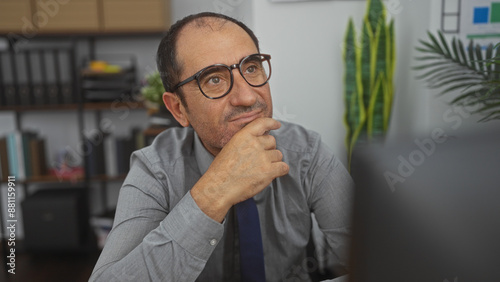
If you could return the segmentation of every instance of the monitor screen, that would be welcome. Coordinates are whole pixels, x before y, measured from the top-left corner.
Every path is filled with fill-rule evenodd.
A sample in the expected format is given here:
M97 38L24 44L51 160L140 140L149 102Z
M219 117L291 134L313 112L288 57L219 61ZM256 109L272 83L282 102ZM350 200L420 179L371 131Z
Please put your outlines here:
M353 237L351 249L351 270L350 281L399 281L451 281L455 282L474 281L500 281L500 133L482 132L453 138L442 135L424 137L390 146L375 146L360 148L354 152L351 170L356 186L353 219Z

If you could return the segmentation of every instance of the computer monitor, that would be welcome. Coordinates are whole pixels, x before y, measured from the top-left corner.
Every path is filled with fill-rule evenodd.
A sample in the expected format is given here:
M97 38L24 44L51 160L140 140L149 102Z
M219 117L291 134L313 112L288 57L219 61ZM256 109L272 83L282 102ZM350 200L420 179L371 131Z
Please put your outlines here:
M360 282L423 281L449 282L482 281L500 281L500 132L482 132L454 137L437 134L392 146L361 148L353 154L351 171L356 184L353 219L353 237L351 249L350 281Z

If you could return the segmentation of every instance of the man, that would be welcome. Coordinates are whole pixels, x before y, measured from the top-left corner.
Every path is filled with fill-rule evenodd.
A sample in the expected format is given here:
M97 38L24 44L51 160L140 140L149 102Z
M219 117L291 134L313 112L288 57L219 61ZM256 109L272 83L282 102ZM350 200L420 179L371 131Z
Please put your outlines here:
M257 37L243 23L219 14L204 13L190 16L174 24L160 44L157 55L158 65L166 91L163 97L165 105L184 128L169 129L158 136L152 145L134 153L131 160L131 168L120 192L114 225L90 280L110 281L245 281L250 276L263 272L261 278L251 278L255 281L309 281L309 272L317 268L318 263L306 254L306 248L311 239L311 213L315 214L320 229L325 235L329 255L341 266L346 266L349 229L352 180L342 165L321 142L319 136L298 126L272 119L272 103L268 81L270 76L270 55L260 54ZM247 239L256 242L252 259L247 259ZM258 214L247 224L244 217L253 213L252 204L257 207ZM242 203L250 203L247 211L241 212ZM257 268L249 268L248 263L255 263Z

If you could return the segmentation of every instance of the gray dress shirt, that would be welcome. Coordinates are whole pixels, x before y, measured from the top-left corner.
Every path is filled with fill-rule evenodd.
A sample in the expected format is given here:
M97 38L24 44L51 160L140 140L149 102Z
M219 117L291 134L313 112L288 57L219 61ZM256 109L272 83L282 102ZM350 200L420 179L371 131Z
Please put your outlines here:
M133 153L130 170L120 191L114 224L101 255L89 281L215 281L232 280L231 276L237 267L233 256L229 257L238 241L232 233L234 224L231 210L222 224L211 219L200 210L189 192L196 182L207 170L214 158L204 147L192 128L172 128L158 135L152 145ZM281 129L270 132L277 139L277 147L284 155L283 159L290 167L289 174L276 179L266 188L254 197L258 208L262 235L267 281L309 281L308 273L315 270L320 263L306 253L306 246L310 242L312 225L311 213L313 213L326 240L322 252L340 266L347 267L350 227L350 217L354 183L343 165L321 141L318 134L293 124L282 122Z

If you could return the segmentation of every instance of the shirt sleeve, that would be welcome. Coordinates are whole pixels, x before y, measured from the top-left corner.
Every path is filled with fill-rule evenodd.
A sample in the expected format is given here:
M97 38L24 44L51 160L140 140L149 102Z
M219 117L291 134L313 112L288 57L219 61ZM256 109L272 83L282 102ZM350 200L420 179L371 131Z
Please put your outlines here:
M142 161L133 158L130 172L126 180L120 191L114 223L103 250L94 269L89 281L194 281L203 270L207 261L223 235L223 225L210 218L202 212L194 201L189 192L171 209L167 208L165 190Z
M311 162L311 166L307 176L311 191L309 200L309 205L317 220L320 231L325 237L324 244L320 246L316 246L317 251L321 251L326 260L325 264L330 265L336 274L342 274L348 271L348 259L350 243L352 206L354 193L354 183L349 173L343 165L324 144L320 142L319 147Z

